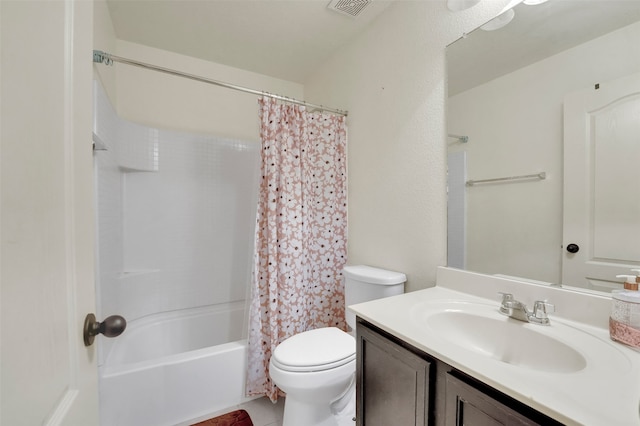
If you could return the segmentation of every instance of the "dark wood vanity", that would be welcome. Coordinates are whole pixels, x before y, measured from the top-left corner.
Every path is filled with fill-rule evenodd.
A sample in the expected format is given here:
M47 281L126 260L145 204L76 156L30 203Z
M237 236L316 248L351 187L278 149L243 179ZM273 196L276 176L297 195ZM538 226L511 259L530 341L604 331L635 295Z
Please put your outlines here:
M443 426L537 425L551 426L563 424L471 377L358 317L357 328L357 395L356 422L358 426Z

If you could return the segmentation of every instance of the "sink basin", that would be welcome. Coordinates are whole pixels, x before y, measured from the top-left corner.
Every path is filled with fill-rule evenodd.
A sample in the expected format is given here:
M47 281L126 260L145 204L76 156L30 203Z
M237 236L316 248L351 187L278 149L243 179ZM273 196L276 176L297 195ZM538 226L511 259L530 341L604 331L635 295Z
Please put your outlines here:
M539 371L559 373L570 373L580 371L586 367L587 361L581 353L559 340L549 335L551 327L526 323L499 314L496 307L479 306L463 309L448 309L423 312L426 316L426 324L432 333L464 349L507 364Z
M610 300L586 293L565 294L564 290L513 283L507 285L492 278L451 269L439 277L445 284L471 290L474 294L439 286L355 305L350 307L362 320L391 335L432 359L440 361L531 407L568 425L611 425L640 426L638 403L640 396L640 356L638 352L610 339L605 317ZM508 290L531 307L531 300L548 298L557 307L548 326L519 321L500 314L498 297L489 298L501 290ZM580 320L593 313L592 321Z

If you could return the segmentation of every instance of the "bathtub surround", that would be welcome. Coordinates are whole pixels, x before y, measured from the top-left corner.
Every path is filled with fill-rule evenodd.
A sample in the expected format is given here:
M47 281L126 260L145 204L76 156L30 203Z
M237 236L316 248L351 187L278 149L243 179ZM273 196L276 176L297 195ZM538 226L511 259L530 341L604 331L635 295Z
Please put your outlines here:
M246 340L237 340L226 343L228 336L222 326L231 322L236 329L241 325L244 314L244 305L239 309L199 308L155 315L143 321L134 322L121 337L139 341L135 346L117 340L107 364L100 369L100 392L101 426L133 426L140 425L173 426L195 418L210 419L212 414L247 401L244 397L244 375L247 367ZM216 324L220 326L219 330L204 329L203 324Z
M119 339L99 339L99 363L101 423L105 426L147 424L172 426L178 422L244 402L244 375L246 364L247 297L249 290L258 177L258 144L184 132L176 132L149 127L121 119L111 105L100 84L95 82L95 123L94 128L98 238L98 317L115 313L123 315L130 325Z
M260 102L262 173L259 195L249 337L249 367L247 373L247 395L266 395L274 402L277 398L277 388L269 379L268 366L272 351L283 340L296 334L316 328L331 326L345 329L344 306L344 290L341 271L346 262L346 117L320 112L309 112L303 107L292 105L282 105L272 99L262 98Z

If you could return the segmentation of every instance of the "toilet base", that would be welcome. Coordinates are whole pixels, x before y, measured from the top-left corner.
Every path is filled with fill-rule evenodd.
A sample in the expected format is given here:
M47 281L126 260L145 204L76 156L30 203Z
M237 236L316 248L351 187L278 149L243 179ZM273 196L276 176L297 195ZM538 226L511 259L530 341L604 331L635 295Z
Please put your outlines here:
M330 404L320 404L320 405L294 399L288 396L285 399L285 404L283 422L283 426L298 426L302 425L311 426L355 426L355 384L353 381L347 391L339 398Z
M283 426L298 426L302 425L317 426L339 426L331 411L329 405L323 405L313 404L302 401L298 401L289 397L285 398L285 404L283 422Z

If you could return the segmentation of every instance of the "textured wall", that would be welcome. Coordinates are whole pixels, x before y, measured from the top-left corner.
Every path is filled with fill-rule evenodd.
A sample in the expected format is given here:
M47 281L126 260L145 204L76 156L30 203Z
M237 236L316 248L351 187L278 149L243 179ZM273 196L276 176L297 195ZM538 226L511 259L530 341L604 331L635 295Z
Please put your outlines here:
M466 11L455 13L449 11L444 0L395 1L361 36L349 41L304 83L304 97L307 101L349 110L349 260L351 264L364 263L405 272L409 277L408 291L434 285L436 266L446 264L446 124L445 115L446 83L445 49L446 45L498 14L508 0L487 0ZM195 82L177 82L168 77L122 67L118 73L118 111L126 118L161 127L170 120L172 127L193 131L214 131L221 135L248 139L257 134L255 97L212 87L206 96ZM125 42L117 42L119 54L162 65L295 97L302 98L302 86L273 79L267 81L254 74ZM248 119L228 118L225 113L249 110ZM236 97L228 102L220 102L220 96ZM220 105L232 106L220 111Z
M255 95L245 93L199 82L125 65L117 65L118 104L117 109L121 117L154 127L214 134L221 137L235 138L250 141L259 141L258 101ZM303 95L303 86L298 84L158 49L118 40L117 45L118 55L204 77L301 99Z
M399 1L390 6L360 37L349 42L305 83L306 98L310 101L349 110L348 170L349 174L349 264L362 263L404 272L408 275L407 291L416 290L434 285L437 265L446 265L446 124L445 115L446 81L445 46L497 14L508 1L493 0L483 2L464 12L455 13L448 11L445 1Z
M218 136L257 142L259 138L258 104L257 97L253 95L117 63L113 66L95 65L96 73L120 117L153 127L213 134ZM121 56L212 79L300 99L305 98L303 85L208 61L117 39L115 35L108 9L104 0L96 0L94 15L94 49L106 51Z

